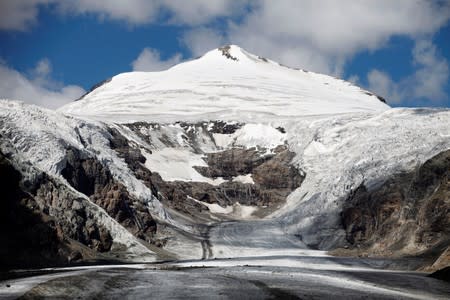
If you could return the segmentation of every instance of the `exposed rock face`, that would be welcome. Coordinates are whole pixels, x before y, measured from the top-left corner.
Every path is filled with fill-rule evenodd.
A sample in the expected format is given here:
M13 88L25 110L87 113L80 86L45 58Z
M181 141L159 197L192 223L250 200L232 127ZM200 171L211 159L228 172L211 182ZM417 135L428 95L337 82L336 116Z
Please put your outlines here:
M0 152L0 179L3 184L2 194L3 208L0 213L1 222L0 231L2 242L0 249L1 268L21 267L25 268L64 265L84 259L91 259L98 258L97 252L109 251L113 242L107 229L95 222L92 215L79 198L62 185L43 173L35 171L29 166L23 165L18 168L5 156ZM28 173L27 178L20 175L24 170Z
M224 46L217 49L222 52L222 55L229 59L236 61L240 60L238 58L231 55L230 50L231 49L230 45L225 45L227 46Z
M184 122L179 122L172 125L163 125L139 122L125 125L141 139L147 143L145 150L150 153L149 147L162 147L175 148L180 147L180 140L175 140L166 135L167 131L182 138L181 143L186 146L194 153L203 155L207 166L193 166L203 176L213 179L221 178L225 181L217 186L204 182L182 181L166 181L156 172L152 172L143 164L147 161L141 152L142 145L131 144L115 129L110 130L112 137L111 146L125 161L138 179L142 180L158 199L169 207L186 214L195 217L200 213L209 209L200 202L218 204L223 207L231 206L237 203L250 206L268 208L265 213L270 213L271 209L285 201L286 197L295 189L299 187L304 177L301 171L294 167L291 163L294 153L290 152L285 144L271 150L239 147L233 147L220 151L204 152L205 145L209 145L210 149L217 149L213 134L228 135L233 134L245 124L229 123L221 121L203 122L193 124ZM235 178L245 176L248 182ZM178 129L177 133L170 132L174 127ZM283 133L283 128L277 129Z
M64 178L77 190L91 198L92 201L104 209L110 215L136 236L150 242L153 234L156 230L156 223L153 219L145 206L130 195L125 186L115 181L109 171L105 168L95 159L88 157L83 157L83 154L75 149L68 148L66 158L66 166L61 172ZM134 157L130 153L125 160L130 164L138 164L140 156Z
M270 208L283 202L292 191L301 185L304 177L299 170L290 164L294 154L284 146L279 146L273 154L265 155L255 149L244 149L234 148L220 152L206 154L206 161L209 167L197 167L196 170L206 177L215 178L220 177L228 181L216 185L200 182L183 182L179 181L169 182L164 182L159 175L152 175L152 181L159 193L169 206L192 215L192 209L199 211L206 208L188 197L207 203L216 203L224 207L237 203L245 205ZM233 180L236 176L251 176L253 183L246 183Z
M239 123L229 123L222 121L215 121L212 123L212 127L209 130L209 132L213 133L226 134L230 134L234 133L237 129L241 128L243 124Z
M450 265L450 246L446 248L434 262L431 266L425 268L425 270L437 270L442 269Z
M450 151L445 151L427 161L414 172L403 174L399 174L389 179L382 185L369 191L363 184L347 199L342 212L342 220L347 236L347 240L351 248L359 248L361 253L380 255L399 256L410 255L429 254L433 256L442 252L450 244ZM439 265L450 263L449 259Z
M209 167L196 167L196 170L200 172L203 175L212 178L222 177L227 180L239 175L244 175L252 173L253 169L254 169L265 162L271 159L275 155L262 155L256 148L246 149L235 148L219 152L206 154L206 161Z

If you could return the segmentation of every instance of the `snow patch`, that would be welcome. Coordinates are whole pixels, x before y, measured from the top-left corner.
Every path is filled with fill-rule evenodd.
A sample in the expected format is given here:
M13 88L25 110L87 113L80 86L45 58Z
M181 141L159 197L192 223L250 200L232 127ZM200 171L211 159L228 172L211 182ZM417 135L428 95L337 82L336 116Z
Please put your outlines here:
M286 144L286 133L283 133L277 129L269 125L258 123L254 124L250 123L251 124L246 124L232 134L213 134L216 145L220 148L224 149L232 147L257 148L272 149L280 145Z
M153 172L157 172L164 181L182 181L205 182L215 186L227 181L222 178L217 178L213 179L205 177L195 170L193 166L207 167L206 163L203 159L203 155L193 153L189 149L165 148L164 149L154 150L150 155L145 149L142 153L146 159L145 166Z
M245 175L239 175L235 177L233 177L232 181L235 182L239 182L245 184L254 184L254 181L252 177L252 174L249 174Z

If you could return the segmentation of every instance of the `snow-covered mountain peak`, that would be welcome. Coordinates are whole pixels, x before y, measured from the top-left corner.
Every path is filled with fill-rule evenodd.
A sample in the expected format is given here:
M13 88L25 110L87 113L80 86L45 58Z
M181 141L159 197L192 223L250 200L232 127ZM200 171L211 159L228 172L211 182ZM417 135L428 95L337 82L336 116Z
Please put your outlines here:
M227 59L231 61L237 62L241 60L246 58L242 50L239 46L233 45L225 45L223 46L215 49L208 52L203 56L200 59L202 58L215 59L219 58L220 60Z
M236 45L225 45L209 51L203 55L195 59L184 62L174 66L170 70L171 72L175 70L178 72L190 72L197 71L195 72L203 71L210 73L214 72L214 69L219 70L227 70L232 73L236 74L238 73L252 70L253 71L273 72L281 68L285 72L289 68L278 63L260 56L255 55ZM222 73L223 77L230 73ZM293 70L302 71L298 69L290 69Z
M243 64L255 63L259 63L264 62L268 64L269 60L259 56L250 53L236 45L225 45L218 48L212 50L208 52L204 55L199 58L199 60L204 61L210 63L215 61L222 64L232 62Z
M69 104L59 109L64 113L117 122L127 122L145 120L168 122L186 120L209 120L216 119L246 121L267 120L312 115L383 111L390 108L380 98L348 82L329 76L283 66L273 61L250 53L235 45L226 45L208 52L200 58L179 64L165 71L157 72L131 72L119 74L86 95L80 100Z

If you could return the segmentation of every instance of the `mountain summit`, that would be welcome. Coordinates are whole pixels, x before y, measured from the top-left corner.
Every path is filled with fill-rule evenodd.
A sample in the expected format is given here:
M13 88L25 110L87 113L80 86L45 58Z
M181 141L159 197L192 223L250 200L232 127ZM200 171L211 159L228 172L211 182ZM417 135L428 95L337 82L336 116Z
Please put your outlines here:
M272 116L281 117L358 112L371 112L388 110L389 106L380 98L348 82L329 76L298 69L293 69L259 56L250 53L235 45L228 45L210 51L197 59L181 63L163 72L132 72L119 74L93 90L77 101L62 107L60 111L75 115L89 116L98 119L131 121L144 119L150 115L158 119L191 119L206 118L238 119L242 117L242 112L265 118Z

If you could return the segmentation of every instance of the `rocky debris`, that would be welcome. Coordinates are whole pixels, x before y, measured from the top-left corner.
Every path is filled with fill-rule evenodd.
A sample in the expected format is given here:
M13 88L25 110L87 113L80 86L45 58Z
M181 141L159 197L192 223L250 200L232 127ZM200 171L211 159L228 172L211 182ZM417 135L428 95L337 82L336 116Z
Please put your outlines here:
M104 209L112 217L137 237L150 242L153 235L156 230L156 224L145 205L130 195L124 185L114 180L108 169L94 158L88 157L78 150L68 147L66 157L66 166L62 169L61 174L69 183L75 189L89 197L95 203ZM125 157L125 161L131 165L138 164L142 157L135 152L131 150L125 153L126 149L124 142L116 138L113 145Z
M285 128L284 128L280 126L276 128L277 130L284 134L286 133L286 132Z
M387 103L386 99L378 95L375 95L378 99L379 100L382 102L387 104Z
M208 130L210 133L224 134L232 134L234 133L244 125L245 124L234 122L215 121L213 121L209 123L208 124L209 127Z
M231 47L230 45L226 45L217 49L222 52L222 55L226 57L228 59L230 59L234 61L239 61L239 59L238 58L231 55L230 51Z
M369 191L364 184L354 191L345 202L341 216L347 239L350 249L358 249L360 253L368 255L393 256L421 255L437 257L450 245L450 150L438 154L427 161L415 171L407 173L398 174L388 179L381 186ZM449 264L448 255L446 261L439 264Z
M260 56L258 56L258 60L259 59L267 63L268 61L269 60L264 57Z
M98 252L104 252L110 250L113 242L108 230L94 221L93 217L84 206L82 201L62 184L57 182L46 174L38 171L27 165L14 163L0 152L0 180L3 184L2 193L3 208L0 212L0 219L2 223L0 227L0 235L2 239L2 247L0 247L0 269L21 268L31 268L51 266L62 266L83 260L99 258Z
M378 100L384 103L387 103L385 98L384 98L380 96L367 91L364 91L362 90L364 94L371 96L373 96L377 97Z
M181 122L177 122L173 125L179 125L187 134L190 132L197 132L200 128L207 132L211 133L228 134L233 134L237 130L241 128L245 124L234 122L227 122L218 120L218 121L201 122L195 123Z
M262 153L255 148L246 149L235 148L218 152L205 154L205 160L208 166L206 167L194 167L198 172L204 176L211 178L221 177L228 180L239 175L244 175L252 173L252 170L273 157L273 155L262 155Z

